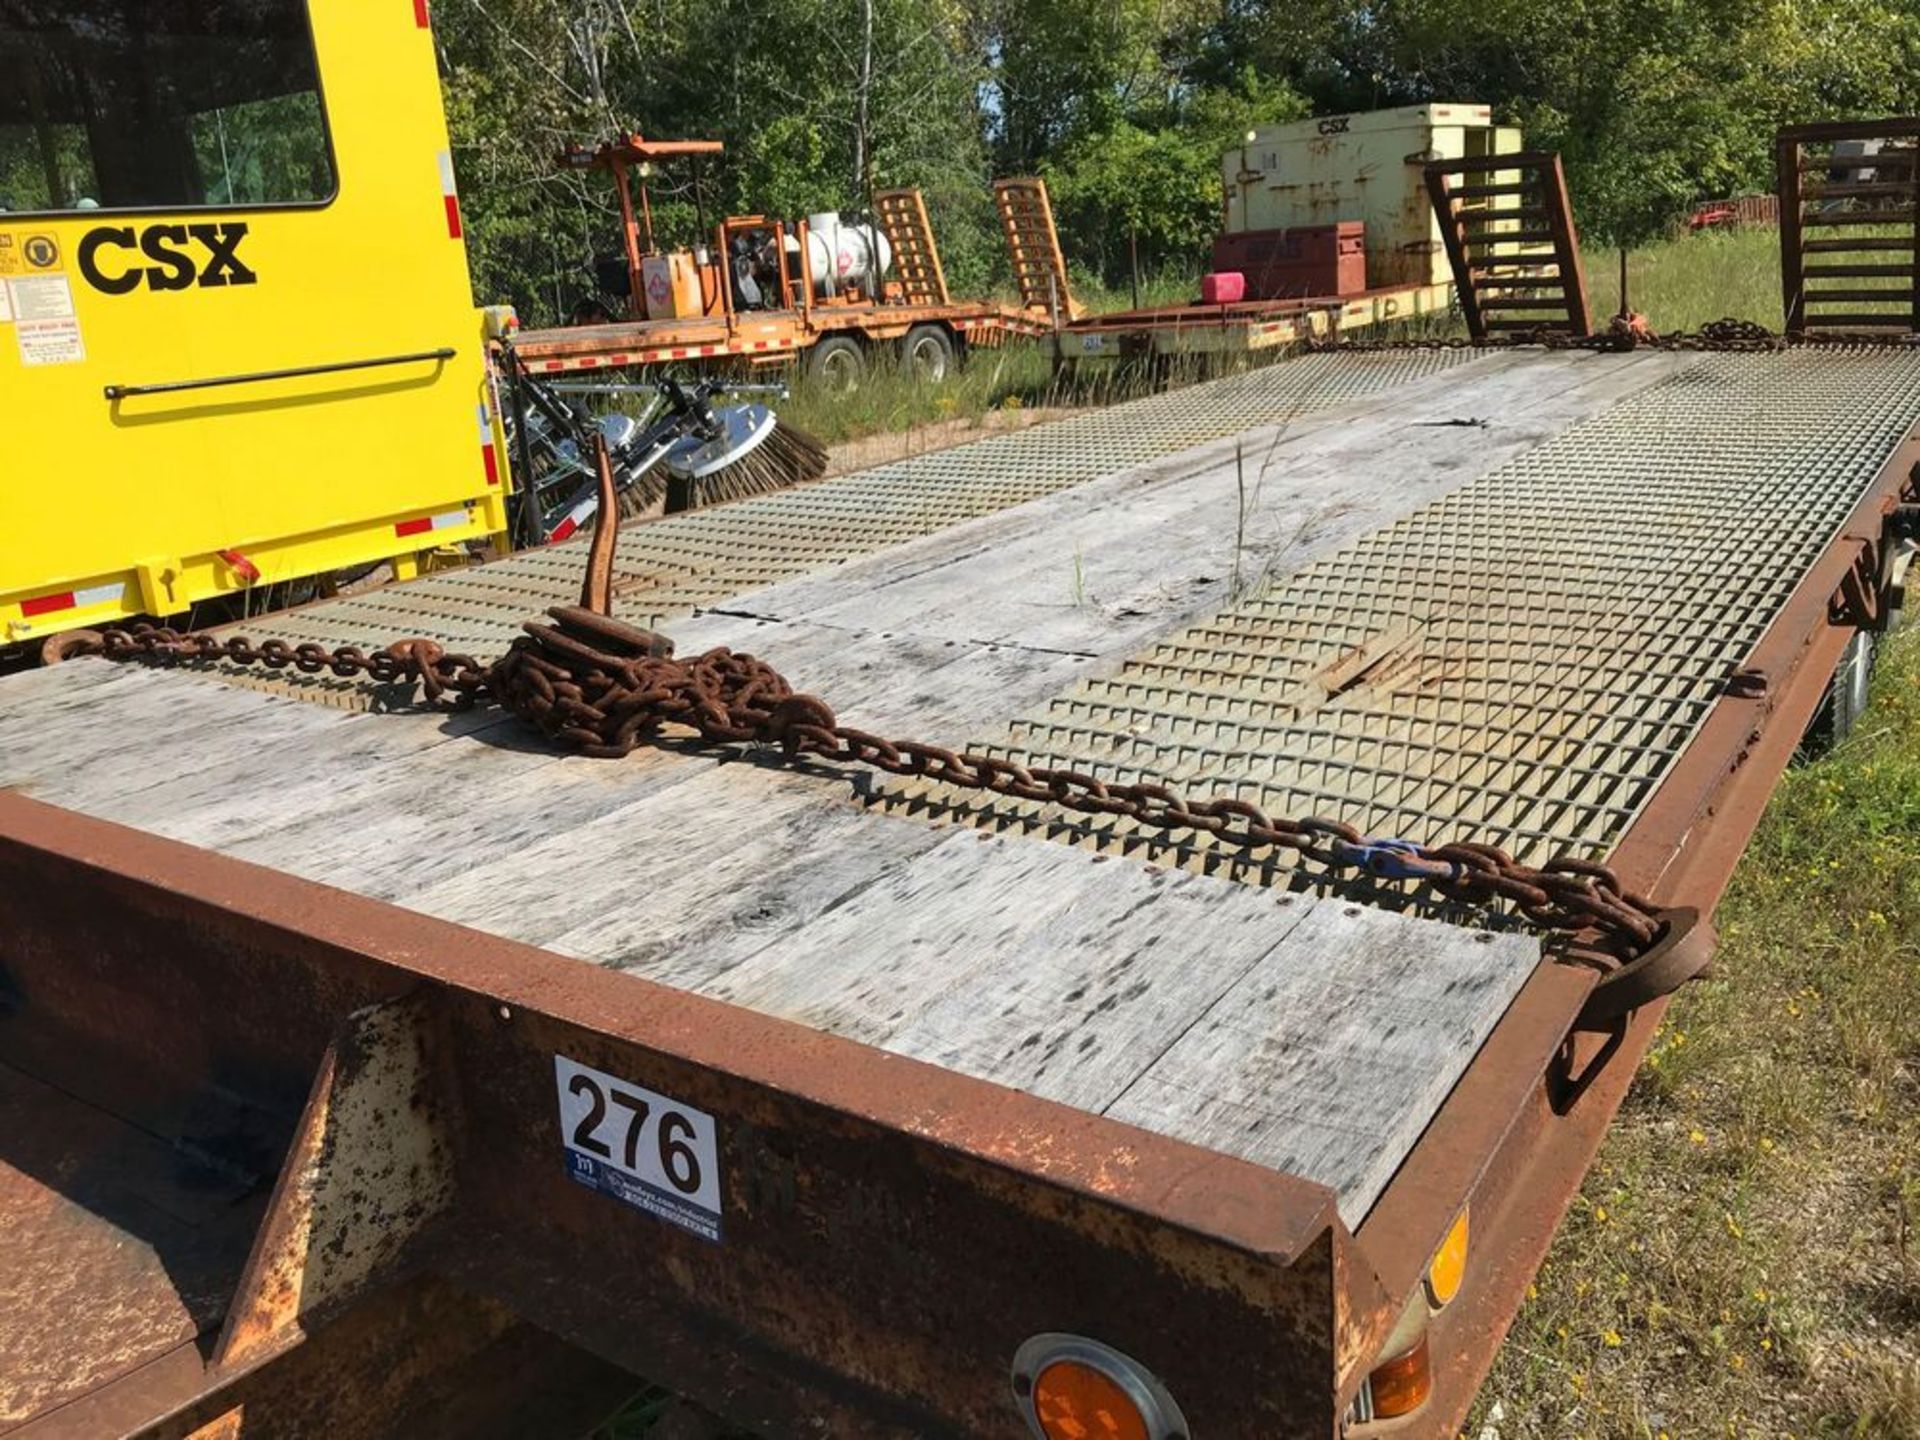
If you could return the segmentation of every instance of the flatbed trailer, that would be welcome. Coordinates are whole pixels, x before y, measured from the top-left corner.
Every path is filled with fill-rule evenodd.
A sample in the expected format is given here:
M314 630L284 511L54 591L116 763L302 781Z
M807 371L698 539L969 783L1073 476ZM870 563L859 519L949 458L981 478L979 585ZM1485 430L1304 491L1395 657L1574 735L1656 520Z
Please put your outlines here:
M1386 880L1364 885L1146 825L910 780L665 744L614 762L561 757L497 712L369 714L397 697L334 677L79 662L0 681L0 1208L0 1423L18 1434L571 1433L632 1374L655 1378L766 1434L1018 1435L1047 1357L1092 1356L1155 1409L1159 1436L1453 1435L1658 1022L1664 998L1604 1019L1599 976L1522 925ZM1331 353L623 533L615 562L618 614L666 626L682 648L750 647L867 728L1252 800L1280 814L1333 814L1376 836L1483 839L1536 863L1561 850L1609 863L1627 889L1708 914L1851 637L1884 623L1890 563L1920 465L1920 354L1835 347L1753 355L1427 352ZM579 586L577 545L278 616L276 633L331 646L421 633L481 655ZM1433 1390L1402 1420L1368 1420L1392 1334L1418 1318ZM1440 1273L1455 1237L1466 1243L1456 1289Z
M789 226L757 215L722 219L711 235L711 251L663 256L657 245L644 180L638 187L640 207L634 205L636 167L655 158L720 150L716 142L651 141L636 135L562 157L573 168L605 169L611 174L620 200L630 313L603 322L524 332L513 337L509 348L518 363L539 374L670 364L684 367L789 365L804 360L824 381L844 387L859 382L869 352L888 346L934 383L945 378L950 363L971 348L997 348L1009 336L1035 337L1047 331L1045 312L951 296L923 196L915 189L885 190L874 195L875 215L862 243L847 242L838 269L830 253L817 274L809 219ZM767 304L753 303L760 288L740 284L732 270L736 236L769 235L779 260L777 281L767 284ZM679 262L689 274L688 304L669 316L650 312L645 266ZM674 291L668 270L656 274L662 304ZM858 256L865 256L875 273L848 278ZM834 252L838 218L825 239L825 250Z
M1190 303L1086 315L1061 324L1055 334L1056 354L1067 361L1253 355L1313 340L1328 340L1433 316L1446 316L1454 310L1454 287L1444 283L1387 287L1346 296L1306 297L1214 305Z
M513 351L529 370L541 375L652 365L681 366L730 363L749 366L788 365L803 360L824 339L847 336L865 347L898 346L919 327L933 326L947 335L957 350L1000 347L1010 338L1035 338L1049 333L1046 320L1014 307L982 301L944 303L839 304L802 309L757 310L656 321L624 321L523 331L513 338Z

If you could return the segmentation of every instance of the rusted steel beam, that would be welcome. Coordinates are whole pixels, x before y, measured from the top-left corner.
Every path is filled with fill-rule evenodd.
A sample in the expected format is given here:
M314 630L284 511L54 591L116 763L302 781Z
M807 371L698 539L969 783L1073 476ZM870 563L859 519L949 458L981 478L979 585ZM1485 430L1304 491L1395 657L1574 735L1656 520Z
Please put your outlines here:
M996 1432L1011 1422L1007 1367L1019 1342L1042 1330L1091 1331L1150 1365L1181 1399L1191 1423L1215 1435L1330 1434L1335 1418L1334 1381L1377 1327L1385 1297L1354 1257L1328 1190L1250 1164L789 1024L28 801L0 794L0 930L14 1006L0 1026L0 1060L36 1065L69 1055L65 1084L124 1058L185 1102L220 1087L248 1097L285 1164L221 1350L235 1364L297 1352L292 1336L327 1333L331 1316L419 1269L440 1274L612 1362L640 1370L671 1354L674 1382L705 1403L762 1424L809 1389L914 1434ZM717 1240L687 1231L570 1179L556 1097L556 1056L715 1119L720 1193ZM373 1200L322 1169L347 1159L383 1173ZM392 1160L408 1154L426 1159L433 1184ZM106 1085L88 1103L125 1103Z
M527 1325L501 1307L464 1294L446 1282L423 1278L403 1283L339 1314L312 1336L260 1363L238 1366L210 1378L202 1346L185 1342L151 1362L80 1392L67 1404L3 1432L12 1440L96 1440L105 1435L137 1440L224 1440L230 1436L324 1436L328 1440L382 1440L398 1434L421 1440L574 1440L609 1418L640 1386L632 1375Z

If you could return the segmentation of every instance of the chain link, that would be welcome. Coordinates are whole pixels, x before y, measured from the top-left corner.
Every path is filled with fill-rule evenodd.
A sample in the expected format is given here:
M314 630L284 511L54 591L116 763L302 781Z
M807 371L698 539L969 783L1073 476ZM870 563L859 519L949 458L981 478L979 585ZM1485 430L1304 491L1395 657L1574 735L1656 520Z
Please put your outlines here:
M1849 331L1779 334L1756 322L1729 317L1707 323L1698 330L1658 334L1626 318L1616 318L1609 329L1581 337L1547 328L1475 339L1459 336L1364 340L1338 338L1308 339L1305 347L1312 351L1377 352L1415 350L1507 349L1524 347L1605 352L1624 352L1638 349L1725 353L1767 353L1793 348L1915 348L1920 338L1904 333Z
M1359 870L1379 879L1425 883L1449 899L1476 906L1504 900L1536 927L1582 938L1595 951L1625 962L1643 953L1663 937L1662 911L1599 864L1564 857L1533 868L1492 846L1461 842L1436 846L1372 837L1337 819L1275 817L1234 796L1197 799L1157 781L1110 782L1078 770L1027 765L988 755L884 736L839 723L825 700L795 690L771 665L721 647L687 659L674 658L671 640L584 607L549 610L547 622L528 622L503 656L486 668L425 638L404 639L377 651L179 632L152 624L104 631L75 649L117 660L219 662L420 686L427 703L461 709L487 699L527 721L558 744L590 757L623 757L671 725L696 734L705 744L777 744L789 760L807 755L1086 814L1124 818L1161 831L1205 834L1223 847L1246 852L1282 848L1336 872Z
M256 643L241 635L223 639L209 632L181 632L165 626L141 624L126 629L110 628L76 639L63 653L74 657L93 654L114 660L221 662L273 670L291 669L314 676L324 671L345 680L364 675L378 684L418 683L427 701L466 708L485 692L488 671L470 656L449 652L431 639L407 638L369 654L354 646L326 647L312 643L291 644L275 638Z

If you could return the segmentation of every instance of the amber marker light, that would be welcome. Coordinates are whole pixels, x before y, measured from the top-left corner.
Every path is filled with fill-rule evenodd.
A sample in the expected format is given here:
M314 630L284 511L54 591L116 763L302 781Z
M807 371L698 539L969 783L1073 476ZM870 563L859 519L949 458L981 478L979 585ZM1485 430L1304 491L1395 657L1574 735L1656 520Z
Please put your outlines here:
M1425 1402L1432 1391L1433 1379L1427 1333L1423 1330L1411 1348L1379 1365L1371 1372L1368 1382L1371 1391L1373 1419L1388 1419L1410 1414Z
M1139 1362L1097 1341L1068 1334L1051 1333L1032 1336L1016 1353L1012 1376L1013 1397L1036 1440L1187 1440L1188 1433L1182 1416L1163 1385Z
M1445 1306L1457 1295L1464 1280L1468 1250L1469 1228L1468 1211L1463 1208L1444 1239L1429 1266L1426 1276L1426 1287L1430 1304L1436 1310Z
M1429 1398L1434 1384L1427 1328L1429 1316L1428 1298L1424 1290L1415 1290L1382 1350L1381 1358L1363 1381L1347 1415L1347 1425L1362 1425L1412 1414Z

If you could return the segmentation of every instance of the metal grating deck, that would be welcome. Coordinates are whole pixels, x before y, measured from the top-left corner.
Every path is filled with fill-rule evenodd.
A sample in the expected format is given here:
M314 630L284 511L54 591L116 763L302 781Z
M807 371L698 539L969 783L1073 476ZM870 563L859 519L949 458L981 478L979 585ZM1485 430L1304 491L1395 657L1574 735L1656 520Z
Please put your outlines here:
M1687 742L1714 699L1920 415L1920 354L1829 350L1710 357L1428 506L1156 645L1107 678L1085 680L980 749L1025 762L1077 768L1108 778L1166 777L1200 795L1235 794L1279 814L1336 816L1378 836L1490 841L1535 864L1565 850L1594 857L1609 850ZM1279 867L1205 855L1207 842L919 781L883 786L880 802L1184 863L1239 868L1256 880Z
M853 558L1088 481L1169 457L1210 441L1415 382L1475 358L1466 350L1314 355L745 501L626 528L619 539L616 590L619 614L637 624L656 625L761 586ZM369 646L421 634L484 660L504 650L525 620L577 597L585 557L584 538L478 567L318 604L271 618L271 632L290 641ZM221 678L324 703L360 708L374 702L372 686L332 678L221 670Z

